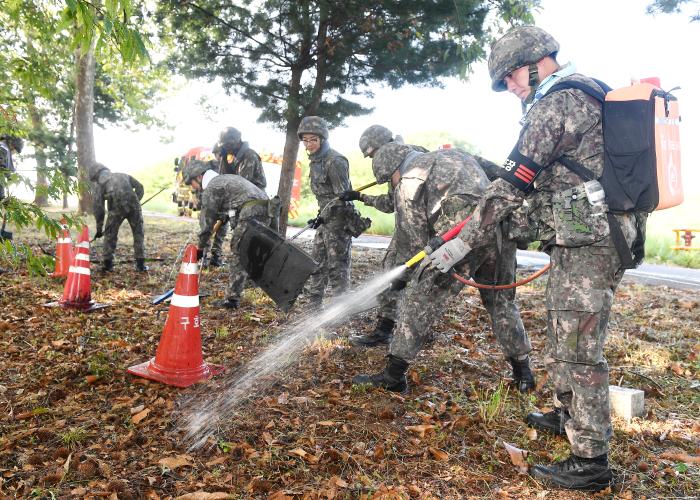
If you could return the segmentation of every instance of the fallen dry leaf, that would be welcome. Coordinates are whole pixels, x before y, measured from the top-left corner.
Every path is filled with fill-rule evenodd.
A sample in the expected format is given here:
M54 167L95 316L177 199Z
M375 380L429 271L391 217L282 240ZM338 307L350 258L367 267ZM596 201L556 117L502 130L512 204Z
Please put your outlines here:
M89 384L93 384L100 380L100 377L96 375L87 375L85 378L86 383Z
M421 438L423 438L427 432L428 433L432 432L436 429L434 425L416 425L412 426L405 426L404 428L409 431L417 434Z
M453 340L455 341L463 347L470 350L474 350L475 346L474 342L471 340L466 338L459 334L453 336Z
M519 473L524 474L528 472L529 468L526 458L527 458L528 452L525 450L520 449L502 440L502 443L509 455L512 462L518 469Z
M536 385L535 390L535 392L541 392L545 385L548 379L548 372L544 372L538 373Z
M262 435L263 439L268 445L272 445L275 441L271 434L268 432L263 432Z
M310 454L301 448L296 448L294 449L289 451L288 453L299 457L303 459L310 455Z
M532 428L528 428L526 432L526 435L529 440L533 441L537 440L537 433L536 429Z
M677 362L673 362L672 364L671 362L670 368L675 374L682 377L684 374L684 370L681 364Z
M161 459L157 463L160 465L169 469L174 470L180 467L187 466L192 466L192 458L188 455L180 455L172 457L168 457Z
M229 457L225 455L222 455L204 464L208 467L221 464L227 461Z
M436 461L448 461L449 459L449 455L448 453L433 447L429 447L428 450L429 452L433 457Z
M137 424L143 420L147 417L151 410L147 408L132 416L132 423Z
M175 500L214 500L235 498L235 495L223 492L216 492L210 493L202 491L198 491L196 492L190 493L176 497L175 496Z
M691 463L700 464L700 456L694 455L689 455L688 453L682 452L666 451L660 454L660 458L665 459L671 460L679 462Z
M678 303L680 308L682 309L689 310L689 311L697 307L698 306L698 302L694 300L679 299Z
M135 407L130 408L130 414L133 415L138 413L144 410L145 409L145 405L142 404Z
M284 490L278 490L270 495L267 500L291 500L293 497L289 495L288 496Z
M342 488L346 488L348 487L348 483L344 480L338 476L332 476L328 481L328 485L331 487Z

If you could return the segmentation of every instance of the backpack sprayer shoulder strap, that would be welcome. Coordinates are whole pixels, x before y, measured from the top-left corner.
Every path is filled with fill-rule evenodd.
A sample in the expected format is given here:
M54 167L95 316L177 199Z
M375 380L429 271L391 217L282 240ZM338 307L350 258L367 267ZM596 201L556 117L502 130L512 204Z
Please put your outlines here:
M607 212L607 218L610 229L611 238L619 256L621 262L621 266L625 269L632 269L636 267L634 259L619 222L612 212ZM605 101L605 94L612 89L603 82L596 79L592 79L604 90L602 92L582 82L571 80L565 81L557 84L552 87L549 92L568 89L578 89L589 95L599 101L602 105ZM585 181L595 180L596 176L592 171L575 161L562 155L556 161L561 163Z

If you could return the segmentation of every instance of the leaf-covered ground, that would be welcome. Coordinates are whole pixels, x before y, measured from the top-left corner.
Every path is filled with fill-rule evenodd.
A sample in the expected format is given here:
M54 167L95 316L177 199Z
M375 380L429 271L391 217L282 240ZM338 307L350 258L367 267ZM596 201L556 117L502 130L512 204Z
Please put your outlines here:
M207 303L224 292L227 271L205 272L201 278L203 350L206 360L226 365L229 375L182 390L128 375L125 368L153 357L165 322L167 307L151 307L149 299L174 285L173 263L185 240L194 241L195 224L188 221L147 218L147 246L152 270L145 276L134 271L132 262L117 263L116 272L102 276L93 264L92 298L111 307L89 314L41 306L61 296L63 282L14 270L0 275L0 496L17 497L214 498L582 498L587 495L546 489L514 466L502 442L530 451L526 461L549 461L567 456L567 441L529 431L522 417L534 408L547 409L552 399L542 366L546 315L543 305L543 280L521 288L518 293L523 319L535 346L533 357L540 383L536 395L522 396L509 389L508 372L475 291L469 289L453 300L436 325L434 339L412 367L410 392L400 395L353 386L348 382L355 373L376 371L383 366L386 348L367 350L351 348L346 339L350 333L370 330L375 325L373 312L352 318L325 338L310 342L300 358L222 424L212 446L192 451L182 444L177 418L185 397L222 391L233 373L277 338L298 313L281 314L259 290L247 288L241 309L231 312L211 308ZM612 494L623 498L696 496L700 490L700 310L696 294L624 283L616 296L606 350L613 383L645 390L647 417L628 423L615 417L611 456L617 483ZM353 252L353 283L378 273L382 251L356 248ZM116 260L132 259L128 225L123 226ZM54 243L37 236L16 233L14 238L31 241L52 252ZM100 244L92 246L93 256L99 256Z

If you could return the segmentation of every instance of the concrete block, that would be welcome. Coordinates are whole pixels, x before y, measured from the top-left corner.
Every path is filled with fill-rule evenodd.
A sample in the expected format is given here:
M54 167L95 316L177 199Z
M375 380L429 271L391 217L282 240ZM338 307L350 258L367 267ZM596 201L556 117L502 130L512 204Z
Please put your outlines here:
M612 413L624 419L629 422L635 417L645 417L644 404L644 391L635 389L611 385L609 387L610 404Z

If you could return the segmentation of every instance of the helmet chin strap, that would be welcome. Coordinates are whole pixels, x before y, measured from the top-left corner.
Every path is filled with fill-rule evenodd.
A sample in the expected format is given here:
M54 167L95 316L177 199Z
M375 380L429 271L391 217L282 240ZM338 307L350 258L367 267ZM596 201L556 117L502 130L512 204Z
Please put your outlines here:
M530 88L530 92L524 101L522 101L522 108L524 112L528 104L530 104L534 98L537 88L540 82L537 65L534 63L528 64L529 80L528 84Z

